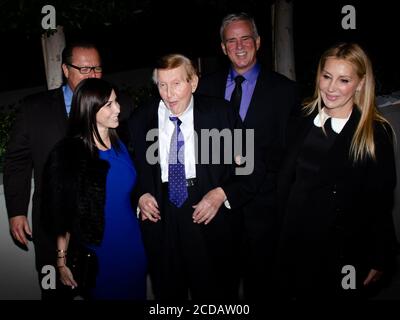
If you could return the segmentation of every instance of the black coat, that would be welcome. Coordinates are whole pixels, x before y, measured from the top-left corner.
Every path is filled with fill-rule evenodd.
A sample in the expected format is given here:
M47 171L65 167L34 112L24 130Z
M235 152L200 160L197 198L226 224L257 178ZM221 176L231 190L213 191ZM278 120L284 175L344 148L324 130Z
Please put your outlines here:
M343 266L352 265L356 268L357 284L361 285L370 269L387 271L392 261L395 248L394 228L391 213L393 202L393 191L396 181L393 148L390 128L379 123L374 123L374 135L376 160L368 159L354 163L349 154L351 140L360 119L360 112L355 108L350 118L324 157L318 172L312 183L312 187L303 200L301 207L293 208L289 202L289 195L296 177L296 163L304 141L313 125L316 113L302 118L291 128L289 148L283 162L278 181L278 191L282 225L281 239L279 250L279 270L283 273L278 278L290 283L285 284L301 291L325 288L329 290L340 289L340 279L344 276L341 272Z
M67 232L71 233L73 238L77 241L90 244L97 244L101 242L104 230L104 215L106 180L109 167L108 162L90 154L89 150L85 146L82 140L78 138L65 138L58 143L50 154L44 170L42 196L43 194L42 216L45 229L53 236L63 235Z

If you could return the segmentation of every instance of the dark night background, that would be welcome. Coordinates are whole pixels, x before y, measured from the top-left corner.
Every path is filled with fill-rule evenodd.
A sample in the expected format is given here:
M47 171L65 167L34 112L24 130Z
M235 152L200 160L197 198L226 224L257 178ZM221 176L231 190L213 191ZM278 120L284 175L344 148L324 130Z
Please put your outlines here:
M258 56L260 61L270 66L272 61L271 42L271 0L119 0L0 0L0 188L2 183L2 158L15 111L16 101L10 101L22 98L22 92L29 92L24 88L46 87L46 82L41 43L41 21L44 15L41 10L47 3L56 7L57 23L63 25L67 42L82 39L91 40L97 44L102 54L105 73L110 74L138 69L151 68L156 58L166 53L180 52L196 60L201 56L205 73L218 65L226 64L228 60L221 52L219 33L221 19L228 13L246 11L255 17L262 42ZM399 52L400 32L399 12L394 0L367 1L355 0L333 0L321 1L293 0L294 6L293 19L293 31L297 82L304 88L304 95L311 94L319 57L329 47L339 41L358 42L370 55L375 73L378 95L385 95L400 90L400 56ZM0 271L5 283L11 282L15 285L0 285L0 297L38 299L40 293L36 283L32 245L29 252L15 251L8 234L8 225L5 212L0 212L0 247L1 252ZM356 30L343 30L341 24L344 15L341 11L344 5L353 5L356 10ZM398 299L399 280L397 275L394 284L386 294L388 299ZM272 304L259 305L261 313L269 311ZM63 306L54 313L59 316L70 309ZM90 314L101 308L90 306ZM5 211L4 202L0 202L0 211ZM280 314L288 310L279 306ZM27 311L31 317L32 307L27 307ZM330 312L343 309L328 308ZM356 313L365 310L364 305ZM23 290L16 284L19 280ZM25 312L23 307L16 312ZM30 284L25 291L26 281ZM296 303L296 317L299 310ZM387 308L380 308L380 314ZM132 304L129 311L132 315ZM34 287L29 287L35 281Z
M165 53L174 52L181 52L195 59L213 57L217 57L219 62L227 63L221 52L219 41L219 26L222 17L229 12L246 11L254 15L262 40L262 47L259 53L260 60L267 64L271 64L270 1L217 1L198 1L194 0L180 1L172 0L159 2L147 0L148 1L124 1L136 13L127 19L118 12L112 18L112 24L107 26L94 13L80 28L65 26L66 42L80 38L92 40L100 47L104 59L105 71L107 73L150 67L157 57ZM399 38L399 27L394 2L386 1L373 2L359 1L306 1L294 0L294 37L297 81L309 90L313 82L318 59L322 52L335 42L342 41L358 41L369 53L376 73L378 94L386 94L400 89L400 60L396 43ZM18 20L15 11L17 0L0 1L0 10L7 19L2 19L0 32L1 48L1 64L0 91L5 91L35 86L46 85L40 39L40 25L42 17L40 0L30 6L29 19ZM356 30L344 30L341 26L342 17L341 8L348 3L356 8ZM53 1L57 12L57 23L60 23L59 14L62 8ZM75 5L80 1L64 1L64 6ZM19 0L19 5L28 3ZM43 5L52 3L42 1ZM79 16L72 17L79 21Z

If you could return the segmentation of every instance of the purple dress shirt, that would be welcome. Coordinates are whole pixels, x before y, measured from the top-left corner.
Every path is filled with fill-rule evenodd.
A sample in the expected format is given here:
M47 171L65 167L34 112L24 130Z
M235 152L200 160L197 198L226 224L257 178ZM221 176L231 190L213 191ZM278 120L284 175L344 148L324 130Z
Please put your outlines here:
M240 106L240 111L239 111L241 119L244 120L246 116L250 103L256 84L259 72L260 72L260 66L257 62L253 67L242 75L246 80L242 84L242 98ZM227 80L226 84L225 97L226 100L230 101L232 93L235 87L235 83L234 79L238 74L234 69L230 69Z

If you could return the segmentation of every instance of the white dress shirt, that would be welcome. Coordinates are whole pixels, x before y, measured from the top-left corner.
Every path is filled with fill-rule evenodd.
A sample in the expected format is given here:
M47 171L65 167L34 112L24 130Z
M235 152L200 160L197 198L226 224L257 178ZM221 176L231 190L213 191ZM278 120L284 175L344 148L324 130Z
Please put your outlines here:
M171 140L175 127L174 123L169 118L170 116L174 116L166 106L162 99L160 101L158 111L159 141L160 162L161 170L161 176L162 182L168 182L168 166L169 152ZM182 121L180 128L184 138L184 151L185 173L186 179L196 178L196 169L194 128L193 105L193 95L188 107L183 114L178 117Z

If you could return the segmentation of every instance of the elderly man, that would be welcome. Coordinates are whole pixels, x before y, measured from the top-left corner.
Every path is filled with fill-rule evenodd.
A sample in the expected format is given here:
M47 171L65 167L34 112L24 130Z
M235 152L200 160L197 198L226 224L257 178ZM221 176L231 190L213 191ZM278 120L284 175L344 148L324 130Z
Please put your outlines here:
M219 132L225 129L233 135L233 129L240 126L240 120L223 99L208 98L194 95L198 82L198 77L190 60L183 55L173 54L162 57L152 75L162 98L146 107L138 108L132 119L130 127L139 179L139 207L141 212L143 237L148 256L150 273L156 298L162 300L211 299L236 299L234 271L237 264L235 260L235 225L237 217L234 213L235 209L247 200L251 184L251 176L241 179L235 175L235 165L229 162L229 157L212 162L210 150L219 151L222 156L227 149L233 146L229 143L204 149L204 131L215 129ZM151 137L155 131L158 139L155 143ZM203 147L196 153L197 146Z

